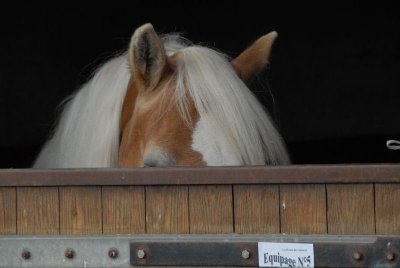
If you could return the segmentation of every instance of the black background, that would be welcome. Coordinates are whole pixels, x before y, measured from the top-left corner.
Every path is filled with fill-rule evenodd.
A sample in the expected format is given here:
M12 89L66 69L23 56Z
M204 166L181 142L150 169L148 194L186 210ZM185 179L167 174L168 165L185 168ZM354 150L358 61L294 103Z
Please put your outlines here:
M259 79L265 90L257 94L275 119L287 144L294 163L345 163L400 162L400 152L387 150L384 143L388 139L400 139L400 9L390 4L381 2L368 5L366 1L341 3L321 1L314 3L303 1L243 1L239 3L227 2L187 1L183 2L132 1L128 4L116 1L34 3L19 3L1 7L0 82L0 167L28 167L46 138L57 115L56 106L86 81L96 66L116 52L125 49L135 28L146 22L151 22L159 33L180 32L191 41L216 48L234 57L259 36L273 30L278 31L279 36L274 46L269 69Z

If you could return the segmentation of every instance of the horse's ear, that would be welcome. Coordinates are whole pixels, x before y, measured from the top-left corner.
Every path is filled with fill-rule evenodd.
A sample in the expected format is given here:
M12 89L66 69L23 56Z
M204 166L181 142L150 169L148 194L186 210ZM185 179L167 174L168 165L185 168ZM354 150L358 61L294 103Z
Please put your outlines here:
M273 31L261 37L257 40L250 46L241 53L237 58L233 59L231 63L238 76L247 83L251 81L255 76L263 70L268 63L272 47L274 41L278 35L277 32Z
M131 39L129 50L129 63L135 80L143 84L147 88L152 88L156 86L161 79L166 63L166 54L163 43L155 31L152 25L148 23L136 29Z

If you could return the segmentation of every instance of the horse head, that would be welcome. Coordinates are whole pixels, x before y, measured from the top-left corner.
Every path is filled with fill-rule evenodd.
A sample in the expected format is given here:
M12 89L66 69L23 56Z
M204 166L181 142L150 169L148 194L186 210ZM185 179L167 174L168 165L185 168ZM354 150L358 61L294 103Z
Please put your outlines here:
M128 51L128 59L131 75L124 101L120 121L120 141L118 163L120 167L154 166L159 167L178 166L234 165L257 164L277 164L289 162L283 143L271 120L246 85L268 64L271 48L277 33L273 32L261 37L230 62L226 56L209 48L188 45L189 42L175 36L160 37L149 23L137 28L132 37Z

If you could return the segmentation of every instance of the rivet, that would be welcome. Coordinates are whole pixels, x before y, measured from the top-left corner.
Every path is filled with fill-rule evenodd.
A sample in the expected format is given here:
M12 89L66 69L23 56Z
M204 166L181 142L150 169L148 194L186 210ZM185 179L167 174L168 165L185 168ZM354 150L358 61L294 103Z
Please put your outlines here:
M30 259L31 255L30 251L25 249L24 249L21 254L21 257L25 260L26 260Z
M65 252L65 257L69 259L75 258L74 257L75 253L73 249L67 249Z
M353 259L357 261L361 260L362 256L362 254L360 252L356 251L354 251L352 255Z
M146 257L146 253L143 249L139 249L138 251L137 249L137 257L140 259L144 259Z
M117 258L118 257L118 253L119 253L117 249L113 248L108 251L108 256L113 259Z
M393 261L395 258L395 254L393 252L390 252L386 253L386 259L389 261Z
M249 259L251 254L250 253L248 250L243 250L241 254L242 258L247 259Z

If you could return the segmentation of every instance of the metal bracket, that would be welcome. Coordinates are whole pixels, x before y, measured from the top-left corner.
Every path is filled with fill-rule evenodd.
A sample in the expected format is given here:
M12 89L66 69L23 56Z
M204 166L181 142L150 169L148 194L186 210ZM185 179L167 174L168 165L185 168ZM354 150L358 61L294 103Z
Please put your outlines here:
M163 266L229 266L241 267L254 266L258 266L257 245L254 243L228 242L141 242L131 244L131 265L138 265Z
M0 236L0 267L114 267L151 266L221 266L250 267L258 266L258 253L257 242L314 243L315 267L400 267L400 236L341 236L321 235L303 236L281 235L136 235L134 236Z
M143 266L204 266L257 267L259 263L258 260L258 242L281 242L312 243L314 246L314 255L315 267L400 267L399 255L400 243L399 237L380 237L318 236L276 236L272 237L260 236L251 238L247 236L239 237L232 238L227 238L219 240L211 239L201 239L177 241L139 241L131 243L131 264Z

